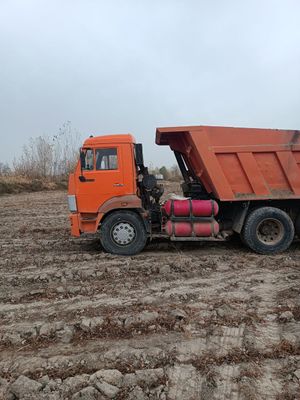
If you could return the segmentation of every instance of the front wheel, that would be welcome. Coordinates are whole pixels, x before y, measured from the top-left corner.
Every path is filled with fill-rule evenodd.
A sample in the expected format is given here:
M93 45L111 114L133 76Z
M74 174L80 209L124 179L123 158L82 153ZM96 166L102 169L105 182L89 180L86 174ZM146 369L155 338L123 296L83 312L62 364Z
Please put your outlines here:
M133 255L138 253L144 249L147 240L147 236L145 228L140 216L134 212L130 211L116 211L106 217L100 227L100 240L103 247L109 253L121 255Z
M248 216L245 222L241 235L242 241L254 251L260 254L273 254L285 251L289 247L293 240L294 236L294 226L292 221L288 214L281 210L273 207L261 207L251 212Z

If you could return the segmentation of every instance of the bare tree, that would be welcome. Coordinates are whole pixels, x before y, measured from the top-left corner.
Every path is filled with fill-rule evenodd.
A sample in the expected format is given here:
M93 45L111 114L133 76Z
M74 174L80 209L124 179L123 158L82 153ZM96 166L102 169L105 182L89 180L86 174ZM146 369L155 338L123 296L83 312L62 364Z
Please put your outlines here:
M14 161L14 169L17 174L22 175L33 178L44 178L51 175L52 163L53 158L51 146L47 137L40 136L36 138L31 138L28 145L24 145L22 154L19 159Z
M77 162L79 153L78 148L79 150L80 137L79 133L73 129L70 121L67 121L59 130L58 134L57 134L52 137L53 147L53 153L54 157L53 164L53 176L62 175L66 175L73 170Z
M23 147L23 152L19 159L14 160L14 169L16 174L26 176L30 178L53 178L67 175L72 170L73 170L78 158L78 152L80 137L79 133L72 129L71 123L69 120L60 128L58 133L52 137L46 136L40 136L36 138L31 138L28 144Z

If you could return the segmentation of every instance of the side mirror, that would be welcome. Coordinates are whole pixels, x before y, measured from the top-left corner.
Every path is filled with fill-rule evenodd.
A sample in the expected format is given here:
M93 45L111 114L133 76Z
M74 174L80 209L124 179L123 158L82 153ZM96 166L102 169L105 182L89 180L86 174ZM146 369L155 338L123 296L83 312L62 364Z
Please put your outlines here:
M135 153L136 165L139 166L144 166L143 151L142 145L141 143L137 143L136 145L135 143Z
M85 169L86 167L85 158L85 154L81 149L80 151L80 158L81 170Z

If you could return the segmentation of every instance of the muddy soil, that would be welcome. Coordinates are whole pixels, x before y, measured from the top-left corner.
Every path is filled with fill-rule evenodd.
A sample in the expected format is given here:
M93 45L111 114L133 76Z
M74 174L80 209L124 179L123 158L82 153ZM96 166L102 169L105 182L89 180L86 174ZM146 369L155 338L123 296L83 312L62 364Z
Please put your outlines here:
M9 399L223 399L299 399L300 367L300 243L295 243L287 253L274 256L262 256L249 252L237 238L228 243L172 244L162 241L153 242L139 255L132 257L120 257L104 253L96 237L70 238L66 192L55 191L4 196L0 198L0 377L0 398Z

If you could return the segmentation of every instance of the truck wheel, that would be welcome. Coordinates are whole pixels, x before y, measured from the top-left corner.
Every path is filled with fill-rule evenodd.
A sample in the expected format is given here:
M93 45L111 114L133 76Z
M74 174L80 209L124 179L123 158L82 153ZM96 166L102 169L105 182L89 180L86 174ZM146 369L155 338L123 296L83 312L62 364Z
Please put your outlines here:
M282 252L288 248L292 242L294 237L294 226L292 221L288 214L281 210L273 207L261 207L251 212L248 216L245 222L241 235L242 241L254 251L260 254L272 254Z
M133 255L138 253L144 249L147 239L147 237L144 225L140 217L136 213L129 211L118 211L109 215L100 226L100 240L103 247L107 252L120 255Z

